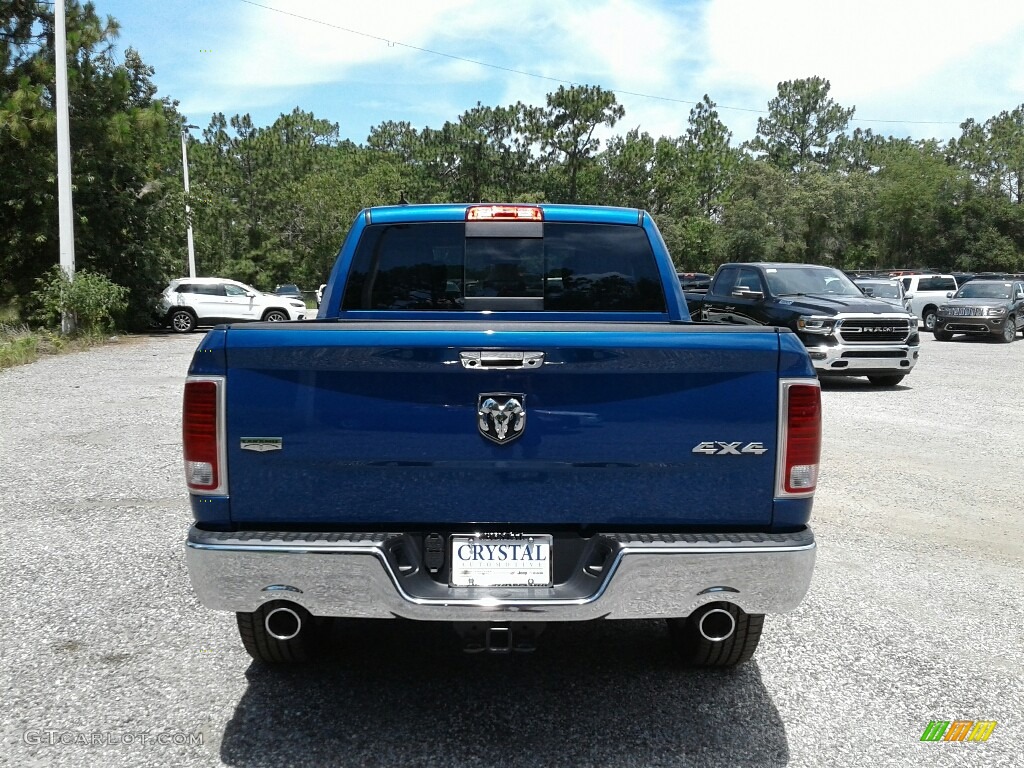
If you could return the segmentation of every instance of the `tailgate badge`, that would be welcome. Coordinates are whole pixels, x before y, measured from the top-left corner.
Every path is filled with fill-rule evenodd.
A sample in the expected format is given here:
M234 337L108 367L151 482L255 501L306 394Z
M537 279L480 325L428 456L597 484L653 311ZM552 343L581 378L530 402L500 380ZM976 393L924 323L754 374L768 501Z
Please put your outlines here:
M264 452L282 450L283 444L282 438L260 437L242 437L240 440L240 446L242 450L260 452Z
M749 442L745 444L738 442L706 441L700 443L692 449L692 453L721 456L726 455L742 455L751 454L760 456L769 450L760 442Z
M526 418L525 403L525 394L501 393L484 393L479 395L477 410L479 431L484 437L499 444L505 444L521 436L524 430Z

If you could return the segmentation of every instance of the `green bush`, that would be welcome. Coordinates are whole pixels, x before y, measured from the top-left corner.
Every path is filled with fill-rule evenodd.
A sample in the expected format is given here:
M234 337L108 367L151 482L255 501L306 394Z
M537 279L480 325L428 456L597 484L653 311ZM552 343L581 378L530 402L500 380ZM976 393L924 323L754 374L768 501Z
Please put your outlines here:
M78 332L92 334L108 332L115 329L127 306L128 290L102 275L84 270L76 273L73 280L69 280L65 272L58 266L53 266L43 277L36 279L39 289L33 292L32 297L38 306L33 318L49 327L60 328L63 315L68 314Z

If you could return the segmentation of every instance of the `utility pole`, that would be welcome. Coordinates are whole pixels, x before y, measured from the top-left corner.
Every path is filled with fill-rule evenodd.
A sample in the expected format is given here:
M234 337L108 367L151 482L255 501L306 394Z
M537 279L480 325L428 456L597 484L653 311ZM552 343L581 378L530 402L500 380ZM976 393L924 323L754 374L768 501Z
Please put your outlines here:
M57 172L58 188L59 240L60 265L71 282L74 278L75 268L74 235L72 198L67 59L66 12L64 0L55 0L54 5L56 80ZM69 334L75 330L73 316L64 311L62 318L62 333Z
M192 124L184 124L181 130L181 142L184 179L185 207L187 230L187 243L188 255L189 277L194 279L196 275L193 235L188 198L190 190L189 181L189 173L187 153L187 130L200 128Z

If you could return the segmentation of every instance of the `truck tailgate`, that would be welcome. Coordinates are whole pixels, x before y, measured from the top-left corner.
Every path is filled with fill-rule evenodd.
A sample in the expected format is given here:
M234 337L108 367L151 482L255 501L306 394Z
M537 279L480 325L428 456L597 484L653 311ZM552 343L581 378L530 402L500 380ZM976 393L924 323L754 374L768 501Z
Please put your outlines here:
M232 521L242 525L332 526L353 529L385 526L498 524L535 525L752 527L771 524L776 460L779 340L774 330L647 323L493 322L433 322L420 320L233 326L226 333L228 483ZM520 398L527 417L521 434L503 445L480 433L478 405L487 394ZM503 351L543 353L543 363L533 368L465 367L460 354ZM735 445L734 450L693 452L702 443Z

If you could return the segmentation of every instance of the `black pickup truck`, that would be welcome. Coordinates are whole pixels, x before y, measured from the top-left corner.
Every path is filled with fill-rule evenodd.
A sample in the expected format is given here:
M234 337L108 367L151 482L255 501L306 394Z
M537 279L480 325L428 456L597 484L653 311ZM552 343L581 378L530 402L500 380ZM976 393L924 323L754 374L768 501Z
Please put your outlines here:
M920 342L917 319L909 313L894 308L892 304L868 297L840 270L824 266L786 263L730 263L719 266L707 293L684 292L692 320L715 323L786 327L797 333L807 348L818 376L865 376L876 386L895 386L912 370L918 359Z

